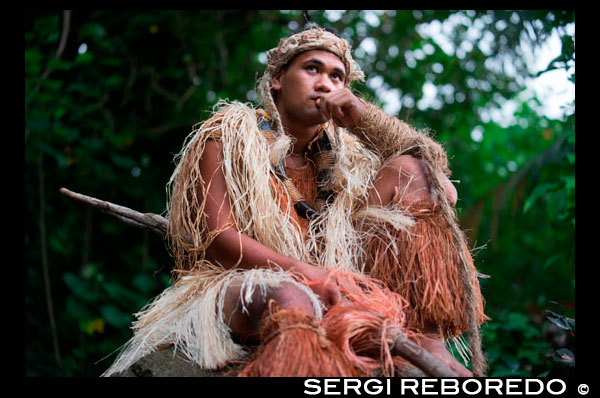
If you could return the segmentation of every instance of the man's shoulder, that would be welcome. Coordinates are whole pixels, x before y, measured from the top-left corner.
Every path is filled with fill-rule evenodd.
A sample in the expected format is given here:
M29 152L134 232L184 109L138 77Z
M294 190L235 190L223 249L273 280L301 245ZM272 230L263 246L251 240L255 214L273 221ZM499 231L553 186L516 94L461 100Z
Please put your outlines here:
M236 101L230 102L227 100L221 100L215 104L209 112L208 118L194 125L200 129L204 129L208 128L212 129L221 127L225 123L238 122L242 121L246 118L252 117L256 120L258 116L258 112L261 110L248 103L244 103Z

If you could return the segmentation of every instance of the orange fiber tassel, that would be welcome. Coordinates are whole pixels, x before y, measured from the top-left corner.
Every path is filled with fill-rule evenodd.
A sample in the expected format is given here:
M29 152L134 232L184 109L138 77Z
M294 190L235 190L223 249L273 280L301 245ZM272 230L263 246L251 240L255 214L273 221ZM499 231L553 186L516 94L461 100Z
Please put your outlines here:
M242 377L358 377L358 372L346 361L341 352L332 342L327 339L326 332L315 317L308 315L303 311L294 309L285 309L277 310L276 305L270 304L269 316L266 323L261 329L261 344L258 349L255 359L247 365L237 376Z
M400 357L394 357L390 351L398 332L402 332L409 338L414 338L418 333L405 329L405 311L409 303L399 295L392 292L379 282L357 273L339 272L334 274L343 293L344 297L343 302L330 309L323 318L323 325L327 331L328 338L336 344L342 351L347 361L357 368L365 377L380 376L394 376L395 370L399 370L408 363Z
M429 201L412 203L406 210L414 218L416 223L409 231L396 230L382 223L381 228L387 228L386 232L372 238L368 243L366 265L370 272L371 277L382 281L392 290L408 300L410 305L406 310L406 325L420 329L432 324L440 327L444 337L452 337L469 330L467 311L468 306L463 283L460 278L458 250L468 250L466 244L461 248L456 248L450 231L438 208ZM474 281L479 322L481 323L487 318L483 312L483 299L480 293L478 280Z

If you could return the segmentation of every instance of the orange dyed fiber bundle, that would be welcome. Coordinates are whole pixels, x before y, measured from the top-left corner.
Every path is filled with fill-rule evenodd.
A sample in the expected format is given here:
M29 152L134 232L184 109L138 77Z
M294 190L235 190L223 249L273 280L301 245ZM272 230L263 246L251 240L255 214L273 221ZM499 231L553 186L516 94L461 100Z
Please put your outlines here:
M339 349L331 341L327 339L326 332L315 317L308 315L303 310L287 309L277 310L276 305L271 305L268 320L261 329L261 343L254 360L247 365L237 376L242 377L355 377L359 375L355 368L347 362Z
M300 195L309 205L313 206L312 198L316 197L317 184L314 166L309 162L303 167L296 169L289 167L284 167L288 176L293 183L295 188ZM293 207L294 198L288 199L284 192L283 184L279 181L275 181L276 177L272 178L272 187L283 211L287 211L287 206ZM303 236L306 236L309 224L309 220L299 216L295 211L291 211L289 215L299 226L299 230Z
M378 234L369 242L367 250L367 266L372 277L382 281L392 290L408 300L410 305L406 310L407 326L422 329L428 324L440 325L444 337L453 337L469 330L467 311L468 305L464 285L460 277L460 260L458 250L466 250L470 259L466 243L460 248L456 248L451 233L438 207L427 201L414 203L407 208L408 213L414 218L416 223L408 231L396 230L382 223L381 228L386 228L387 232ZM475 297L479 324L488 318L483 313L483 300L476 277L474 277ZM471 260L472 275L477 275Z
M405 329L405 310L409 303L399 295L391 291L378 281L357 273L343 272L334 273L345 298L342 303L330 309L323 318L323 325L327 331L328 338L340 348L347 362L351 363L361 372L362 376L371 377L377 374L389 377L394 376L395 370L400 371L407 362L399 356L393 356L391 350L395 340L399 333L404 333L408 338L413 339L420 334L415 331Z
M331 271L331 279L336 279L343 295L343 300L326 313L321 322L302 311L291 309L278 310L275 304L271 303L268 320L261 329L261 344L253 360L237 376L256 377L281 376L286 377L371 377L375 375L392 376L408 363L402 358L391 353L394 342L399 333L404 333L410 340L415 340L421 334L405 328L405 311L409 303L396 293L392 292L379 282L358 273L337 271Z

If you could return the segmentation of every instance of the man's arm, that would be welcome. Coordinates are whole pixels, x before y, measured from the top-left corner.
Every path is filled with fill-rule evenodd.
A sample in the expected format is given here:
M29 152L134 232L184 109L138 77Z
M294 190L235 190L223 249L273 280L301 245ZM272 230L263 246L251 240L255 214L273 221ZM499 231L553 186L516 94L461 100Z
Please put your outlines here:
M336 124L347 129L360 138L363 143L379 152L386 159L390 156L406 150L427 148L427 150L432 151L442 167L447 168L447 158L445 152L439 143L432 139L426 134L416 130L402 120L386 114L378 107L354 95L350 89L345 88L322 95L317 103L321 110L328 118L333 119Z
M200 170L202 178L205 184L197 187L199 200L203 200L206 193L205 213L210 231L221 231L215 238L207 249L207 257L227 268L237 267L245 269L260 268L274 268L278 266L287 271L294 272L304 275L307 279L317 282L325 282L329 276L328 272L324 269L280 254L236 230L231 208L231 199L228 195L226 181L221 167L223 146L220 141L208 140L200 161ZM319 295L327 307L332 306L341 300L341 295L335 283L311 285L312 290Z
M375 150L385 159L407 150L409 154L422 160L424 156L423 151L429 151L429 157L434 159L437 166L437 172L450 204L454 206L457 200L457 190L447 176L450 175L446 153L440 144L425 134L417 131L406 123L394 117L385 114L380 108L357 97L347 88L321 95L317 103L321 110L328 118L333 119L336 124L349 130L360 139L368 147Z

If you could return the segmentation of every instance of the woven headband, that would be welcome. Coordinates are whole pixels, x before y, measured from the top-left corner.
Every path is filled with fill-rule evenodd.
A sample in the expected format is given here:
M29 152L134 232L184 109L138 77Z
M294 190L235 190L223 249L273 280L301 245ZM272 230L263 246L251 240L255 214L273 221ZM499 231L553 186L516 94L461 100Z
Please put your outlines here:
M314 27L295 34L285 39L281 39L277 47L272 49L267 52L267 68L264 74L271 77L275 76L283 67L297 55L303 52L313 50L326 50L338 56L345 65L347 77L345 84L348 86L352 81L359 80L364 80L364 74L360 67L354 60L351 54L350 47L347 41L324 29L319 27Z

